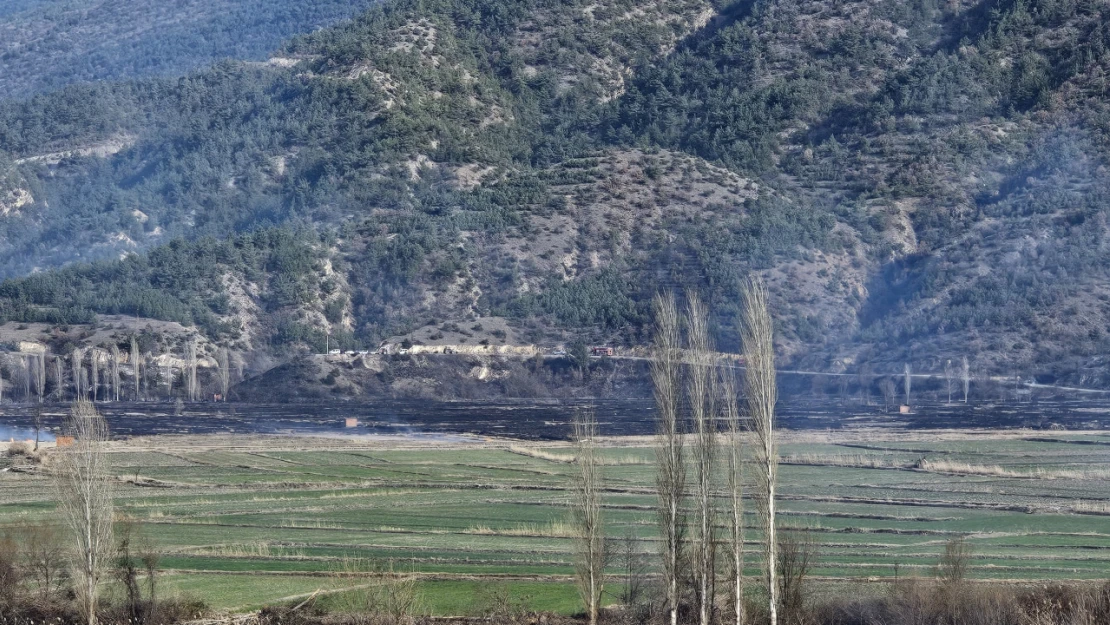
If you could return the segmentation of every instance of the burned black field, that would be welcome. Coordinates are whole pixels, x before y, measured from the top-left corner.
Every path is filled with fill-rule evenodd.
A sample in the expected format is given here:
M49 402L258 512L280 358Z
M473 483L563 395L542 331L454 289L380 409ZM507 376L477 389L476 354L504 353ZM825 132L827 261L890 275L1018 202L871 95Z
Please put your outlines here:
M416 434L431 435L468 434L537 440L564 440L570 435L570 421L575 410L594 410L603 436L640 436L654 433L654 407L650 400L598 400L563 402L529 400L440 402L406 399L384 399L368 403L320 402L297 404L188 403L178 415L174 404L166 402L104 403L99 405L115 437L179 434L250 433ZM932 402L915 405L910 413L886 412L881 406L864 406L858 402L787 396L779 405L779 427L791 430L810 430L866 428L925 429L978 429L1089 430L1110 429L1110 399L1040 398L1009 402L946 403ZM26 436L33 426L31 405L7 405L0 407L0 432L6 437ZM60 433L68 405L57 404L44 406L45 424L49 432ZM346 428L346 419L358 419L357 427Z

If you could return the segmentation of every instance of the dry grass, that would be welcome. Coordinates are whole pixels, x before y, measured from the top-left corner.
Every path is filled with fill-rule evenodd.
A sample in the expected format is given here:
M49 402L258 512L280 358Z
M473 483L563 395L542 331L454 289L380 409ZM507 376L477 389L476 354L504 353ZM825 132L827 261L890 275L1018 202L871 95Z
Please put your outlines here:
M213 545L196 550L198 554L236 558L262 558L266 559L283 558L301 558L305 557L303 550L283 549L279 552L275 550L275 545L265 541L260 541L252 543Z
M781 462L787 464L882 469L913 470L939 474L1027 479L1066 480L1094 480L1110 478L1110 471L1102 469L1090 470L1048 469L1039 469L1024 471L1009 469L996 465L977 464L947 460L922 459L912 462L900 462L884 456L859 454L855 455L834 455L796 454L782 457Z
M1048 477L1044 475L1039 476L1032 473L1024 473L1002 468L996 465L982 465L944 460L934 460L924 459L919 461L911 467L928 472L961 475L970 475L996 477L1021 478L1038 477Z
M575 455L571 454L560 454L546 451L536 448L517 445L510 445L507 450L512 453L553 462L566 463L573 463L575 460Z
M575 528L570 524L564 521L554 520L546 524L523 524L509 528L499 528L495 529L484 525L474 526L463 532L469 534L526 537L572 538L576 536Z
M609 466L650 465L654 465L653 461L642 457L631 455L626 456L604 457L600 457L595 460L598 465Z
M782 457L780 462L786 464L864 468L903 469L908 469L912 465L905 463L897 463L891 459L880 456L859 454L853 455L828 455L806 454L795 454Z
M512 445L507 448L509 452L524 456L560 463L569 464L576 462L576 456L572 454L562 454L551 452L536 448L519 445ZM654 464L651 460L640 456L632 455L624 455L620 456L599 457L594 460L598 465L609 466L646 465Z

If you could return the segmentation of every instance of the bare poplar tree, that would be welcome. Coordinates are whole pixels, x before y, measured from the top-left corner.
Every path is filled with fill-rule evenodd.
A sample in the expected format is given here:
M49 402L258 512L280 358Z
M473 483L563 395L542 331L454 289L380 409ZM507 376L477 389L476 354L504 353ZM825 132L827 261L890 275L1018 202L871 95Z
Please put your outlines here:
M187 348L186 394L190 401L196 401L197 397L197 378L196 374L197 362L197 358L196 351L197 347L195 338L189 340Z
M905 403L908 407L911 403L911 382L912 384L911 368L909 363L904 363L903 382L905 398Z
M74 393L74 397L75 401L79 401L82 397L83 391L82 387L83 355L80 349L75 349L71 354L71 365L73 377Z
M575 413L573 426L577 452L575 461L578 467L575 483L575 500L573 504L573 515L576 541L575 558L576 581L588 615L590 625L596 625L604 586L604 570L606 562L606 553L604 531L601 514L601 477L596 452L597 424L593 411L581 410Z
M964 403L968 403L968 400L971 378L970 368L968 359L965 355L962 359L962 375L963 387Z
M58 401L62 401L65 386L64 381L64 364L62 356L54 356L53 360L54 364L55 379L56 385L55 394Z
M130 340L130 363L132 367L134 378L134 388L133 401L139 401L141 394L141 381L142 373L141 371L142 365L138 342L135 336L132 336Z
M726 368L721 368L721 386L723 390L724 415L727 423L727 438L726 451L728 476L727 480L729 509L728 542L731 559L730 564L732 600L734 604L734 625L744 625L745 615L743 598L744 586L743 572L744 566L743 475L744 434L739 412L733 373Z
M91 398L94 403L97 400L99 387L99 349L94 347L90 349L90 375L89 382L91 393Z
M108 438L107 424L89 401L74 402L69 423L70 429L75 439L74 444L60 451L53 475L59 502L59 509L72 534L71 568L81 613L88 625L97 625L97 588L110 560L112 549L113 494L109 471L109 460L103 448Z
M46 354L45 351L38 355L35 362L36 368L36 387L39 404L45 401L46 376Z
M44 426L44 420L43 407L41 405L34 407L32 414L32 418L34 433L35 434L33 451L38 451L40 443L41 433Z
M694 429L695 511L697 518L697 532L694 548L693 571L697 587L698 613L698 625L709 625L712 615L714 600L714 558L713 487L712 472L715 448L715 382L712 347L709 337L707 310L696 293L690 292L687 296L686 322L687 326L687 351L689 362L689 374L687 378L687 400Z
M765 286L757 277L747 281L742 288L743 296L741 337L746 364L745 387L746 405L755 441L755 456L758 490L755 494L763 531L764 551L764 573L767 592L770 625L777 625L778 608L776 510L775 505L778 459L775 431L775 409L777 394L773 342L773 323L769 311Z
M229 355L227 347L222 347L219 352L219 375L222 401L226 402L230 386L230 376Z
M167 398L169 399L174 397L174 393L173 389L176 376L172 364L166 368L168 372L167 381Z
M151 369L153 360L153 353L147 350L142 357L142 366L143 372L141 394L144 399L150 397L152 384L151 379L152 373ZM160 367L154 366L153 375L158 376L160 373ZM156 393L159 380L155 379L153 385Z
M30 402L32 395L31 386L32 388L32 363L33 355L26 354L22 356L23 366L23 371L24 401Z
M638 547L638 540L634 530L629 526L618 544L624 586L620 595L622 603L628 608L639 605L644 592L646 579L647 563L643 554Z
M861 405L869 406L871 403L871 387L873 383L873 376L871 366L867 363L862 363L859 368L858 379Z
M953 368L951 359L947 359L945 363L944 372L948 397L948 403L951 403L952 399L953 381Z
M897 392L894 382L888 377L883 377L879 383L879 388L883 397L884 405L884 411L890 411L895 401Z
M120 388L121 384L120 365L121 354L117 344L113 344L111 348L111 377L113 401L119 402L120 397Z
M680 426L679 404L680 384L680 337L678 313L673 294L656 296L654 303L655 328L651 370L656 408L657 430L657 475L658 509L662 554L662 573L671 625L677 625L680 600L679 578L681 574L685 522L683 512L683 501L686 489L686 474Z

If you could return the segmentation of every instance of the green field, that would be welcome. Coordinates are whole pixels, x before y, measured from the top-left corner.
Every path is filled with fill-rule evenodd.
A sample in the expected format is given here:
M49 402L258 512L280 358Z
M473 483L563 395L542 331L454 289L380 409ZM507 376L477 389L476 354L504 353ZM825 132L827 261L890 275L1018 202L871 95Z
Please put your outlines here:
M367 577L349 573L361 563L373 562L420 575L424 610L436 614L482 614L499 591L522 598L529 608L566 613L577 611L567 510L574 465L564 461L573 451L565 446L483 441L423 446L403 441L274 437L166 437L115 443L111 451L118 478L118 513L140 522L142 535L161 551L162 585L172 593L200 598L216 609L238 611L366 583ZM859 433L787 433L781 448L782 525L811 528L821 548L816 577L870 585L897 575L929 576L947 539L965 535L975 551L971 575L987 580L1092 579L1104 577L1110 560L1110 484L1106 479L1110 440L1098 434L1052 433L1051 440L1032 441L1032 433ZM652 452L649 439L612 440L604 451L606 521L612 537L631 535L640 552L655 553ZM50 520L53 505L48 480L33 474L0 473L0 525ZM753 552L759 534L749 531Z

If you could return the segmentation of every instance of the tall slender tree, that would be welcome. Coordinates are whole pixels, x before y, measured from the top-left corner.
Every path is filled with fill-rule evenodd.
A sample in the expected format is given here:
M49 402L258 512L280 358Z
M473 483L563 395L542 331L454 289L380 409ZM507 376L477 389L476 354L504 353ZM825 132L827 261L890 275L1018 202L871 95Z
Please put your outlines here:
M38 451L40 445L41 433L44 426L44 420L43 407L40 401L40 405L34 407L32 414L32 420L34 432L34 444L33 451Z
M112 547L113 496L109 460L103 449L108 437L107 424L89 401L78 401L73 405L68 427L74 436L74 444L60 451L53 473L53 479L58 496L60 512L71 532L72 546L71 560L76 592L81 613L87 625L97 625L98 585L109 563Z
M903 382L905 399L905 403L907 406L911 405L911 388L912 380L911 367L909 363L904 363Z
M605 535L601 513L601 483L600 468L596 453L597 423L593 411L578 410L574 418L574 434L577 451L575 462L577 466L574 489L573 515L575 530L575 566L578 589L585 605L590 625L596 625L604 586L604 571L606 563Z
M946 386L948 397L948 403L951 403L952 399L953 383L953 368L951 359L947 359L944 367L944 371Z
M713 470L716 442L715 419L715 386L714 355L709 335L707 309L697 294L691 291L687 296L686 322L687 330L687 349L689 373L687 377L687 400L694 431L694 501L697 520L697 533L695 537L693 569L698 605L698 625L710 625L713 616L715 577L713 486Z
M745 621L744 598L744 550L743 493L744 489L743 466L745 433L741 420L736 394L734 375L728 367L721 367L721 380L723 411L727 427L726 457L728 462L727 468L728 531L728 543L730 555L730 588L734 611L732 616L734 625L743 625Z
M137 338L133 334L130 340L130 355L129 359L132 367L134 379L134 386L133 401L139 401L141 396L141 389L142 365Z
M962 362L962 371L961 371L963 386L964 403L966 404L968 401L969 392L971 380L971 376L969 362L967 357L963 355Z
M654 341L651 368L656 410L657 446L657 467L658 517L662 555L662 574L670 625L677 625L681 599L679 581L682 570L685 520L683 512L683 503L686 491L686 472L679 411L680 393L680 340L679 317L673 294L656 296L654 303Z
M230 387L230 374L229 353L227 347L222 347L219 352L219 358L218 363L220 384L222 401L226 402Z
M119 402L120 398L121 383L120 366L121 354L118 345L113 344L111 348L111 378L113 401Z
M91 394L91 399L94 403L98 399L99 383L99 349L94 347L89 350L90 362L90 369L89 383Z
M197 349L196 338L191 338L187 346L187 355L186 390L187 396L190 401L196 401L197 397Z
M74 349L71 355L71 365L73 377L74 395L75 402L81 400L83 395L82 381L83 377L83 355L81 349Z
M776 577L777 555L776 510L776 494L778 459L775 428L775 410L777 395L773 342L773 322L769 312L766 289L761 280L753 278L744 283L742 289L743 296L741 336L746 367L745 384L745 400L753 434L758 489L755 493L763 532L764 570L770 625L778 625L778 585Z
M142 377L141 398L145 399L151 396L152 388L151 375L160 375L160 369L154 364L152 374L153 353L147 350L141 358L141 368L143 372ZM157 393L158 380L154 380L153 387L154 392Z
M43 403L45 400L46 378L46 352L44 351L37 355L35 363L36 367L36 388L39 403Z
M55 377L55 384L56 384L54 393L56 400L61 401L63 397L65 385L64 375L64 364L62 356L57 355L53 358Z
M865 362L860 365L858 376L860 399L861 404L867 406L871 405L871 389L874 379L870 364Z
M23 379L24 393L23 398L25 402L30 402L32 398L32 385L33 375L32 371L33 367L32 362L33 356L29 354L24 354L22 358L23 366Z

